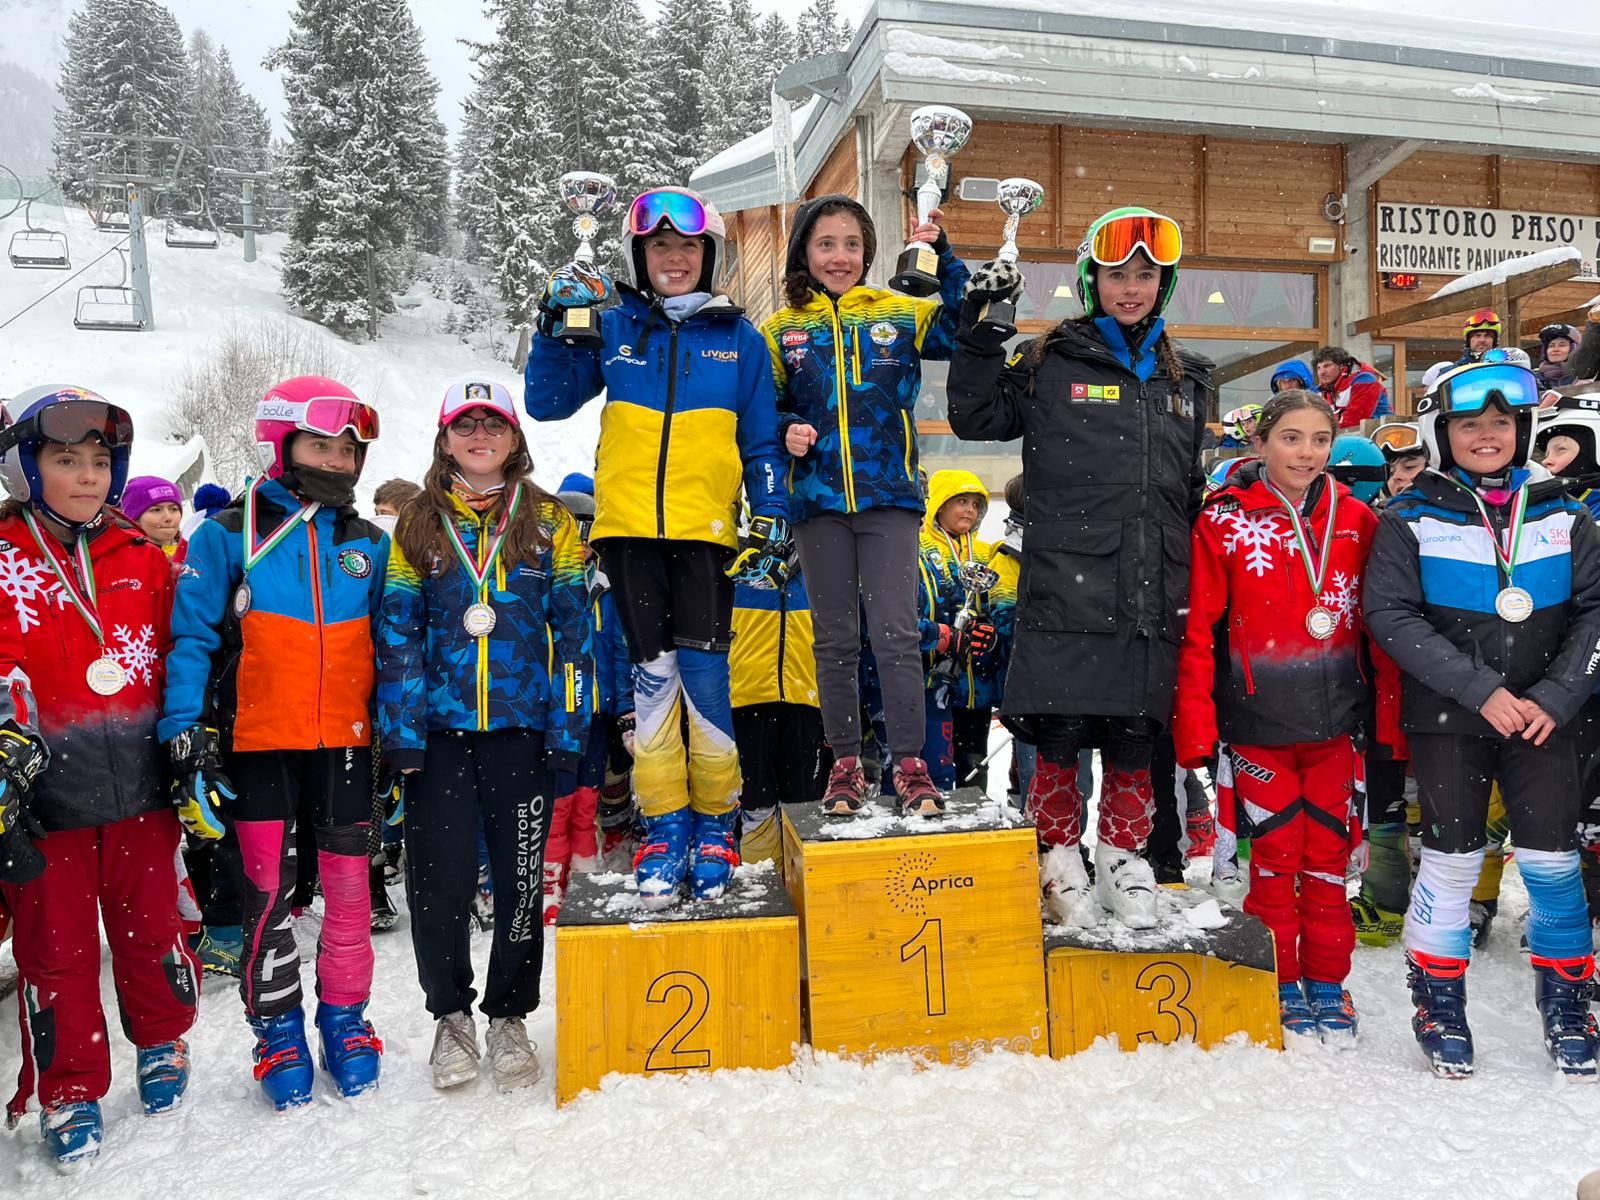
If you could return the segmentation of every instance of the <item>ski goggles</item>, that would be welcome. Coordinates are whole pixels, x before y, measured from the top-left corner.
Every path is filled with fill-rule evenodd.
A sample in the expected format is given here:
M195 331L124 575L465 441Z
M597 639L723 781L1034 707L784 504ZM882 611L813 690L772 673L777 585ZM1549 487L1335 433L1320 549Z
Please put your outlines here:
M1336 480L1348 486L1359 483L1384 483L1387 479L1387 467L1380 464L1365 464L1350 462L1329 464L1328 471Z
M1178 224L1171 219L1157 214L1123 216L1112 219L1095 230L1089 246L1090 255L1097 264L1110 267L1119 266L1129 261L1141 249L1155 265L1165 267L1175 266L1182 257L1182 236Z
M702 235L707 231L709 220L705 206L697 197L676 191L657 190L643 193L633 203L629 210L628 229L635 236L647 236L656 231L663 222L669 223L682 235L692 237Z
M1418 427L1409 423L1394 423L1380 426L1372 435L1372 441L1389 455L1394 456L1425 450Z
M1431 397L1437 412L1446 416L1478 414L1491 404L1511 413L1521 410L1536 410L1540 402L1539 381L1529 369L1514 364L1497 362L1467 368L1439 380Z
M291 422L297 430L335 438L348 430L358 442L367 443L375 441L379 435L379 420L376 411L368 405L346 397L319 397L303 402L288 401L270 395L258 405L257 419Z
M124 410L103 400L86 399L60 399L0 432L0 450L9 449L26 441L52 442L67 445L75 445L96 437L110 449L132 445L133 427L131 416ZM57 397L64 397L68 393L57 393Z

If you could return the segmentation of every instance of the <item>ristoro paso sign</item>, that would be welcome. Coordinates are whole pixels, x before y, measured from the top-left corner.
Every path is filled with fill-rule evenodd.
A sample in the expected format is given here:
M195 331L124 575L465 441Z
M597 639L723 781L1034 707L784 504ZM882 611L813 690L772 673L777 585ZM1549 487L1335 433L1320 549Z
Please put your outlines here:
M1491 267L1507 259L1521 257L1562 246L1575 246L1582 256L1580 279L1599 280L1596 269L1600 254L1600 217L1495 209L1381 202L1376 206L1378 270L1458 276Z

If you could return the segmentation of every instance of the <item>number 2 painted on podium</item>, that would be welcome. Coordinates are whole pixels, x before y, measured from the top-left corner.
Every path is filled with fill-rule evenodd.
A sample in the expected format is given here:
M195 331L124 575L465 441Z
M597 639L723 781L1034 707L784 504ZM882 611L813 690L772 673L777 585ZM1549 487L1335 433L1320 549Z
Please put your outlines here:
M647 990L646 1001L651 1004L663 1004L674 991L683 991L687 1002L684 1009L655 1043L646 1058L645 1071L705 1069L711 1067L711 1050L684 1050L683 1043L699 1026L708 1011L710 999L709 985L701 976L688 971L670 971L656 978ZM662 1045L681 1028L679 1035L665 1051Z
M1170 1043L1184 1037L1197 1038L1198 1024L1195 1014L1186 1004L1192 990L1192 981L1187 971L1175 962L1158 961L1148 965L1141 970L1134 985L1139 991L1152 992L1160 985L1165 985L1165 993L1156 998L1156 1010L1159 1015L1168 1018L1176 1028L1170 1037L1160 1037L1155 1030L1142 1031L1136 1036L1139 1043L1154 1042Z
M942 919L929 917L914 936L900 946L900 958L903 963L918 955L923 957L926 1014L930 1016L943 1016L947 1014L942 927Z

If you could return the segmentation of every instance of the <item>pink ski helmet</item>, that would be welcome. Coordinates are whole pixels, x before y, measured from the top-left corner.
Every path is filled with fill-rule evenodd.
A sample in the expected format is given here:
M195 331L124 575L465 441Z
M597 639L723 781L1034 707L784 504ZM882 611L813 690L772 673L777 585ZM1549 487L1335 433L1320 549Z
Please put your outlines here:
M255 425L255 437L260 465L266 478L277 479L284 473L286 441L295 433L304 432L334 437L348 430L358 442L358 474L364 463L366 446L377 439L380 430L377 411L363 402L346 386L328 378L316 376L299 376L273 386L258 404Z

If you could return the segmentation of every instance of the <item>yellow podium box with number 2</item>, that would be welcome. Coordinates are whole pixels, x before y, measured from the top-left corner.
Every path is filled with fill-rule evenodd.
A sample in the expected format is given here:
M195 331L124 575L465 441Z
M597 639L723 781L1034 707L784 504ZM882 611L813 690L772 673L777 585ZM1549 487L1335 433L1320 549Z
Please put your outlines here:
M557 1103L565 1104L612 1072L648 1075L738 1067L777 1068L792 1062L794 1046L801 1040L798 919L777 872L770 864L738 868L727 895L715 902L688 902L658 914L643 909L629 876L574 877L556 928Z
M813 805L784 809L785 882L800 913L807 989L808 1039L816 1050L868 1059L889 1051L909 1052L927 1061L964 1063L977 1053L1001 1047L1023 1053L1045 1053L1047 1043L1037 851L1034 832L1013 809L987 800L975 788L958 791L944 819L896 816L886 807L871 807L852 818L830 818Z

